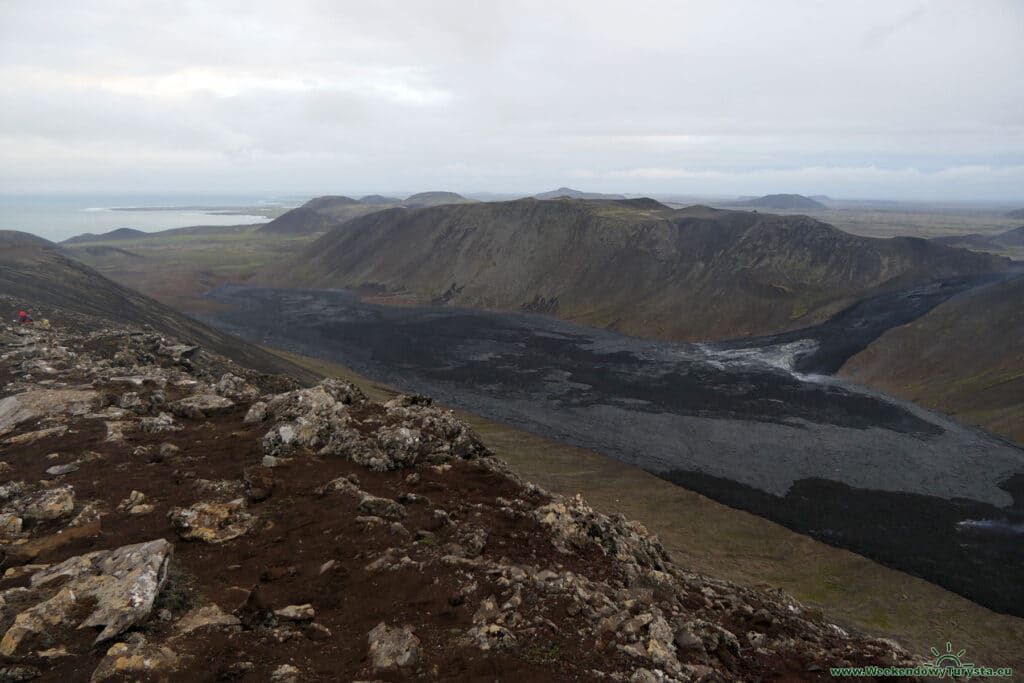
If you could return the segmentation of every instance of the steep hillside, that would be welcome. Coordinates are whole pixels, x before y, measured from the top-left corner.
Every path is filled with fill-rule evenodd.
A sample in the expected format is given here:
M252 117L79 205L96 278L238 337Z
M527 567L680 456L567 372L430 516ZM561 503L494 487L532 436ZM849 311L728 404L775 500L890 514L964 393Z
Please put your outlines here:
M245 365L267 372L286 372L311 381L312 375L259 348L232 336L207 327L147 297L113 282L91 268L66 256L58 247L40 238L23 233L0 231L0 293L20 300L20 305L41 318L40 309L60 307L74 312L134 325L150 325L155 329L216 351Z
M822 210L827 208L824 204L811 198L797 194L774 194L735 203L734 206L744 206L764 208L779 210Z
M766 334L819 322L867 292L942 278L1005 269L1007 259L953 249L910 238L884 240L852 236L808 217L771 215L696 207L673 211L651 200L595 201L526 199L510 202L387 210L348 222L323 236L293 260L265 271L264 282L307 287L343 287L420 302L545 312L569 319L641 335L698 340Z
M965 422L976 424L1024 444L1024 286L1024 275L991 286L966 292L938 306L914 323L890 330L844 365L841 373L857 381L881 388L893 394L954 415Z
M299 235L323 232L339 224L339 221L333 218L328 214L306 207L300 207L289 211L260 227L261 232L284 235Z

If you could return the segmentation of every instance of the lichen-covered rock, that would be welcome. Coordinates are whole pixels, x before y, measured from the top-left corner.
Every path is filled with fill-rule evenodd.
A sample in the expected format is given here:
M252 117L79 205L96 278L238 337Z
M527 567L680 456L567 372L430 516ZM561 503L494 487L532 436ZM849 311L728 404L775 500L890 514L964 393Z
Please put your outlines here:
M199 419L231 411L235 404L231 399L215 394L195 394L170 403L168 407L176 416Z
M577 495L573 498L558 500L536 509L534 515L537 520L551 530L564 551L595 545L607 554L623 562L630 562L643 568L662 570L667 568L670 558L658 539L652 535L638 522L626 520L622 515L609 516L598 513Z
M11 513L0 513L0 538L9 538L21 533L23 521L21 517Z
M298 683L301 677L301 670L293 665L287 664L283 664L274 669L271 675L270 679L272 683Z
M268 411L268 404L262 401L257 401L251 405L243 420L243 424L255 424L263 421L267 419Z
M22 519L28 522L35 522L59 519L72 513L75 501L74 488L70 485L63 485L29 494L23 497L17 502L16 507Z
M406 508L399 503L391 499L379 497L368 494L364 494L361 498L359 504L359 511L365 514L387 519L398 520L404 519L407 515Z
M419 661L420 653L420 640L414 634L412 627L407 625L402 627L392 628L381 622L368 633L369 649L369 654L373 667L377 671L386 671L414 665Z
M247 416L247 422L273 421L276 425L263 437L264 454L276 457L291 455L297 448L305 448L323 455L335 455L348 458L370 469L384 471L409 467L424 462L436 464L458 458L473 458L489 454L488 450L470 429L450 412L435 408L426 400L409 398L390 402L385 406L373 406L360 390L348 383L335 380L326 380L316 387L289 392L270 397L265 406L256 403Z
M0 436L7 434L18 426L26 422L46 417L71 416L84 415L92 411L98 404L99 393L90 390L52 389L41 389L28 391L0 399Z
M466 635L472 644L484 651L511 648L517 644L516 638L507 628L495 623L477 625L468 630Z
M180 430L184 427L175 423L171 414L166 412L161 412L158 416L143 418L140 422L140 428L143 432L150 433L157 433Z
M156 598L166 581L167 567L172 551L172 545L163 539L77 556L36 572L31 576L29 589L18 597L18 603L32 605L20 612L0 643L0 653L8 657L23 653L27 648L40 649L58 644L57 634L64 629L103 626L94 642L99 643L114 637L148 618Z
M242 498L224 503L204 502L197 503L187 508L174 508L168 515L179 536L185 540L196 540L212 544L219 544L239 537L249 532L255 525L256 519L245 511L245 502Z
M90 683L96 683L114 678L121 680L128 678L138 680L151 680L155 674L163 678L178 667L181 661L177 654L165 645L149 644L142 638L137 638L131 643L116 643L110 647L90 678Z
M75 609L78 598L74 592L68 588L64 588L48 599L44 600L21 612L17 615L12 626L7 630L0 642L0 655L11 657L24 654L29 650L50 647L57 643L59 632L73 627L69 620Z
M225 613L219 606L211 604L191 610L178 621L175 627L176 632L181 635L187 634L203 628L214 627L231 627L241 625L238 617Z
M300 605L290 605L280 609L275 610L274 614L281 620L298 622L311 621L315 618L316 614L315 609L309 604L304 604Z
M259 397L260 393L259 389L241 377L232 373L224 373L214 387L215 392L220 395L236 401L251 401Z

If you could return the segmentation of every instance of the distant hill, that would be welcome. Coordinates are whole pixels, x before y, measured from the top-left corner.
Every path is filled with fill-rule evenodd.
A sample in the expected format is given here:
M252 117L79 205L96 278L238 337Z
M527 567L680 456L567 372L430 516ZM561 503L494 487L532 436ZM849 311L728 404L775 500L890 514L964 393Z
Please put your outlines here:
M294 259L271 267L264 281L302 287L361 288L384 296L395 294L424 303L464 305L507 310L541 311L589 324L646 336L701 340L757 335L802 327L821 321L867 293L951 276L1005 270L1009 259L951 248L912 238L876 239L854 236L805 216L784 216L698 207L672 211L651 200L600 201L523 199L518 201L453 205L419 209L390 209L353 220L323 235Z
M57 245L26 233L2 231L0 237L0 292L18 299L29 308L40 305L61 307L74 312L109 319L123 324L148 325L163 333L204 346L230 358L243 365L264 371L294 374L304 380L313 381L314 375L278 357L228 334L212 329L137 292L115 283L91 268L65 255Z
M316 211L328 211L341 206L348 206L358 204L359 201L346 196L333 196L329 195L315 198L310 200L304 204L300 208Z
M289 211L260 227L260 232L284 235L302 235L323 232L337 225L338 221L321 212L307 207L307 205ZM351 206L351 203L344 206Z
M417 207L432 206L446 204L470 203L475 201L453 192L435 191L429 191L415 194L407 197L403 204L409 207Z
M1024 444L1024 305L1024 275L989 286L969 291L941 304L912 324L891 329L844 365L840 373L859 382L876 386L890 393L957 416L960 420L978 425Z
M290 210L260 228L260 232L287 235L307 235L323 232L350 219L366 215L393 206L400 206L400 200L394 199L394 205L383 201L392 199L376 195L371 195L358 200L345 196L326 196L314 198L300 207Z
M782 210L813 210L828 209L825 205L814 199L798 194L772 194L748 200L731 203L730 206L744 206Z
M990 235L985 235L974 233L964 235L933 238L932 241L941 244L966 247L976 249L1003 249L1019 247L1024 247L1024 225L1006 232Z
M620 194L610 194L589 192L585 192L566 187L560 187L558 189L533 195L535 199L545 200L566 197L577 199L625 199L626 197Z
M289 211L261 227L260 232L285 235L308 235L326 231L349 220L390 208L403 207L419 207L445 204L470 203L475 201L453 192L425 192L413 195L404 200L380 195L367 195L357 200L347 196L333 195L314 198L300 207Z
M1005 214L1007 217L1024 219L1024 208L1020 209L1014 210Z
M134 239L147 236L151 234L135 229L124 227L100 234L88 233L72 237L63 241L63 244L76 244L101 241L105 241Z
M364 204L379 205L398 205L402 204L402 200L397 198L379 195L367 195L360 198L359 202Z

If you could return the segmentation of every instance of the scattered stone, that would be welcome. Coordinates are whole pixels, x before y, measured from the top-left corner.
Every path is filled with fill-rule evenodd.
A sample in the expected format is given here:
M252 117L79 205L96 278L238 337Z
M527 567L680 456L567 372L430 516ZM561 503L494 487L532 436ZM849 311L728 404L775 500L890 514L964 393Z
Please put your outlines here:
M495 623L474 626L466 634L470 641L482 650L486 651L513 647L517 642L516 638L507 628Z
M0 513L0 537L10 538L21 533L23 522L22 518L13 513Z
M172 415L166 412L162 412L156 417L149 417L143 418L140 422L140 427L143 432L150 433L160 433L170 431L175 431L183 429L183 426L175 424Z
M287 621L293 621L297 622L308 621L312 621L316 615L314 608L309 604L291 605L275 610L274 614L280 619Z
M270 680L275 683L297 683L302 672L295 666L289 664L285 664L276 668L271 674Z
M132 490L129 496L121 501L117 507L118 510L123 512L146 503L146 498L145 494L137 490Z
M33 666L21 665L13 665L0 668L0 683L23 683L34 680L42 676L41 670Z
M63 436L68 430L67 425L58 425L58 426L25 433L15 436L7 438L3 443L7 445L30 445L42 439L47 438ZM0 472L5 471L0 466Z
M267 411L268 405L264 402L260 401L251 405L243 421L246 424L253 424L265 421L267 417Z
M219 544L240 537L255 528L256 518L244 511L245 503L241 498L225 503L199 502L188 508L174 508L168 515L179 536L185 540L197 540L212 544Z
M68 463L68 464L53 466L45 470L46 474L52 476L62 476L76 471L79 469L79 465L75 463Z
M361 498L359 504L359 511L363 513L387 519L398 520L404 519L407 515L406 508L399 503L391 499L378 497L368 494L364 494Z
M238 617L226 613L214 604L194 609L184 615L177 623L175 629L178 634L182 635L187 634L199 629L209 627L229 627L238 626L242 623Z
M414 635L413 630L410 626L391 628L382 622L368 633L369 653L373 667L377 671L384 671L414 665L419 661L420 653L420 640Z
M107 421L104 424L107 432L105 441L112 443L121 443L125 441L125 437L124 432L133 429L136 423L125 421Z
M201 419L228 412L235 406L234 402L228 398L214 394L196 394L171 403L167 405L173 414L184 418Z
M68 515L74 510L74 489L70 484L57 487L43 490L23 497L18 505L21 518L27 522L35 522L59 519Z
M115 678L144 676L148 679L155 674L164 674L176 670L181 660L170 648L160 645L151 645L142 640L141 642L127 643L117 643L110 647L90 678L90 683L95 683Z

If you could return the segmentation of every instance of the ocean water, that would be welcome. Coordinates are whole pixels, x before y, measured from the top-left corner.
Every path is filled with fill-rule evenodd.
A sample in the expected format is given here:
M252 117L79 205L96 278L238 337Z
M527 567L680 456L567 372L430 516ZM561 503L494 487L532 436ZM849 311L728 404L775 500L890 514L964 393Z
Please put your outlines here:
M168 194L164 195L0 195L0 230L17 230L32 233L53 241L59 241L85 233L101 233L125 227L148 232L200 225L238 225L267 222L266 218L256 215L225 215L214 212L228 208L294 206L300 203L294 198L263 196L232 196ZM135 211L114 210L127 207L148 209Z

